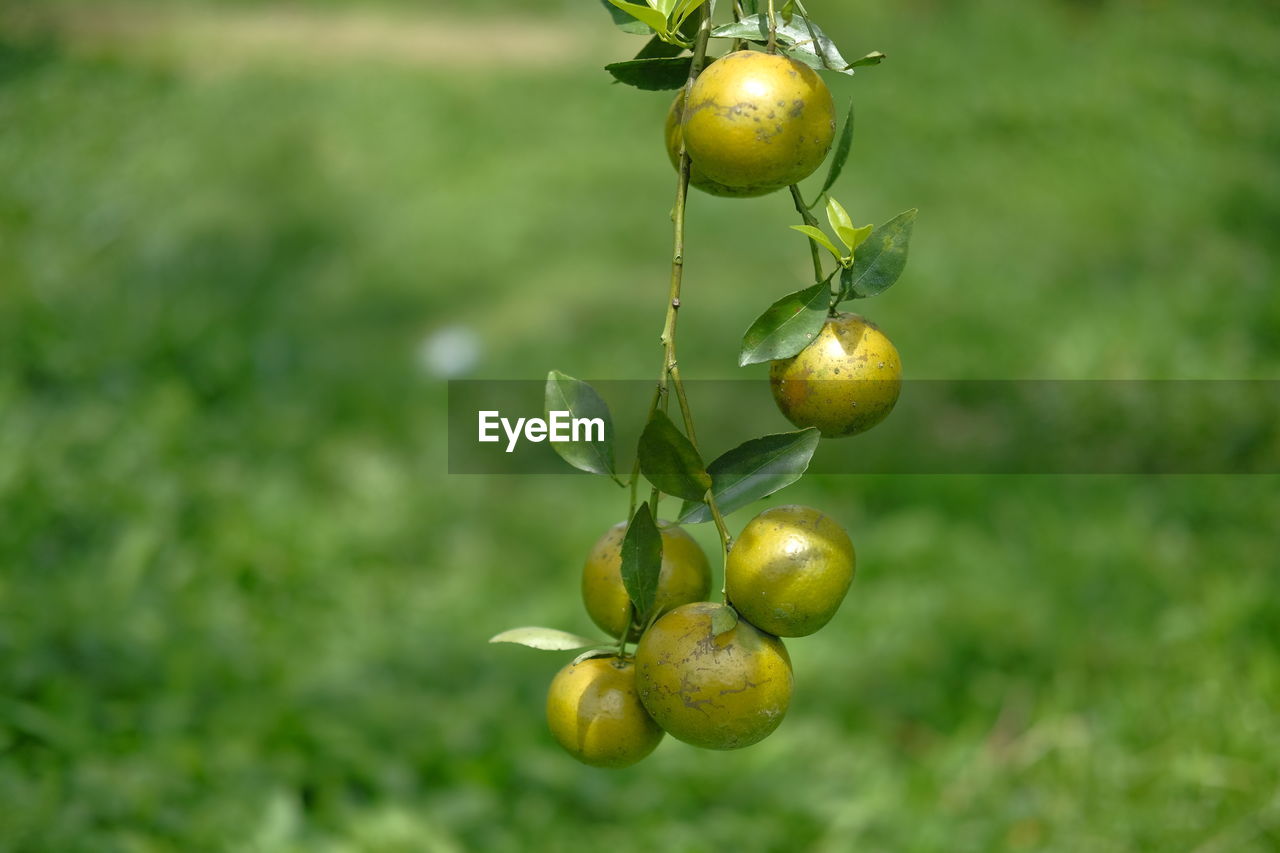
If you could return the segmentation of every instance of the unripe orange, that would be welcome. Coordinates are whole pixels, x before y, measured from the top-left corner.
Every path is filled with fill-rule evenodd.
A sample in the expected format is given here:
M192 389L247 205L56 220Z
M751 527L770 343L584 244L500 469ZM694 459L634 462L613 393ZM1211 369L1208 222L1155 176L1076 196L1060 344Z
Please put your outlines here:
M646 757L662 739L663 732L638 700L633 662L615 657L599 657L568 665L555 676L548 691L547 708L548 725L554 737L573 756L591 766L616 768L628 766Z
M778 408L791 423L800 428L817 427L824 437L842 437L864 432L882 421L896 404L901 388L902 369L898 351L878 327L856 314L845 313L826 321L818 336L798 355L772 362L770 370L771 389Z
M797 637L814 633L832 618L845 596L856 571L854 546L844 529L830 517L811 507L791 505L769 508L750 520L732 546L726 566L726 592L740 615L759 628L782 637Z
M707 178L727 187L748 188L783 187L800 181L814 172L826 157L836 130L835 105L829 90L814 70L790 57L747 50L730 53L710 64L696 79L690 91L683 123L684 141L692 161Z
M588 614L597 625L611 636L618 637L627 627L631 613L630 600L621 577L621 546L627 526L625 521L612 526L594 545L583 567L582 582L582 595ZM679 605L704 599L709 594L711 583L711 569L705 554L695 540L682 527L663 521L658 524L662 542L663 554L655 602L656 613L664 613ZM628 641L638 640L639 632L633 627L628 634Z

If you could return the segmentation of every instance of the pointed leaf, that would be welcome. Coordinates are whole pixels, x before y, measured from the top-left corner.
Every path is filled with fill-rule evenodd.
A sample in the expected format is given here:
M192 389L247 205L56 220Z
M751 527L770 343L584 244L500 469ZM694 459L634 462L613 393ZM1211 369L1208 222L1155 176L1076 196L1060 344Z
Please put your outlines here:
M691 15L703 3L695 2L694 6L682 14L681 9L677 8L674 27L679 36L692 47L695 42L700 24L700 16ZM709 4L708 15L714 17L716 0L706 0Z
M612 63L604 67L618 81L643 90L653 91L678 89L686 84L692 59L690 55L676 57L636 59Z
M687 437L680 432L665 412L655 409L639 440L638 453L641 471L650 483L666 494L694 501L701 501L712 484L699 454Z
M829 196L826 210L829 222L839 238L851 253L872 233L875 226L869 225L859 228L854 226L851 218L843 206L834 198Z
M776 36L783 53L816 69L833 71L852 75L852 67L821 28L803 15L795 14L788 20L779 17ZM769 27L767 14L761 13L744 18L740 21L716 27L710 35L720 38L738 38L763 44L768 42Z
M662 558L662 540L649 508L648 501L639 507L627 528L621 547L621 574L624 586L643 625L654 604L660 574Z
M872 66L880 64L886 57L884 53L877 51L873 51L851 63L849 68Z
M715 27L709 35L713 38L730 38L756 41L767 40L767 22L765 22L763 34L761 30L761 15L750 15L739 21L725 24Z
M603 422L603 430L587 429L586 435L603 433L600 441L552 442L551 447L567 462L574 467L587 472L610 475L614 473L613 427L608 406L593 388L587 383L553 370L548 375L545 391L545 415L550 424L552 412L568 412L571 419L584 419Z
M808 237L829 250L837 259L842 258L841 254L829 237L817 227L806 225L791 225L790 228L804 234Z
M851 102L840 137L836 145L820 195L828 191L834 184L840 175L848 158L851 148L854 126L854 106Z
M626 2L622 0L607 0L610 4L643 24L648 28L660 33L666 32L667 16L661 12L649 6Z
M821 331L830 302L830 291L828 283L824 281L782 297L755 320L744 336L738 366L791 357L804 349Z
M653 29L646 24L636 19L631 15L619 8L608 0L601 0L602 5L609 13L618 29L631 34L653 34Z
M682 0L676 6L674 15L674 19L677 27L684 23L692 13L702 6L704 2L708 2L708 0ZM710 12L714 13L714 3Z
M839 237L839 230L842 226L851 230L854 228L852 220L844 207L835 199L829 197L826 208L827 217L832 228L837 231Z
M854 253L868 239L874 230L874 226L870 224L850 230L845 228L841 235L842 239L850 248Z
M849 75L854 73L851 65L844 58L830 38L812 20L800 15L795 15L791 21L778 29L778 39L789 46L782 47L782 52L794 59L819 70L834 71Z
M902 273L907 261L909 243L918 209L911 209L897 216L874 230L861 248L856 252L853 265L841 272L841 300L874 296L893 285Z
M562 651L602 645L605 641L590 638L551 628L530 626L511 629L500 633L490 638L489 643L514 643L537 649Z
M799 431L769 435L748 441L725 453L707 467L713 482L713 492L719 511L726 514L771 494L798 480L807 468L820 439L820 433L815 427ZM679 520L683 523L702 523L712 519L707 505L686 502Z

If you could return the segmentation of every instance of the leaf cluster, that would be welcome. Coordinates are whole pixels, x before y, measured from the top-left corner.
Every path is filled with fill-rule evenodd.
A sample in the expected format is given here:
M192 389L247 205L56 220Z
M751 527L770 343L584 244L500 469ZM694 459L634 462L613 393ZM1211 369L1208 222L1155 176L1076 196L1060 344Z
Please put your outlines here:
M906 265L910 240L917 210L905 211L878 227L870 225L856 227L844 207L833 198L828 198L826 214L832 230L843 249L818 227L810 225L790 226L830 252L837 260L836 270L824 280L784 296L773 304L753 322L744 335L739 355L739 366L786 358L799 353L818 335L827 317L844 301L874 296L889 288L899 279ZM840 282L833 288L830 281L838 274Z
M686 53L692 48L695 27L693 13L709 2L714 14L715 0L647 0L643 4L626 0L600 0L617 25L624 32L651 36L650 40L632 59L608 64L604 67L617 81L644 90L675 90L688 81L692 57ZM710 37L749 43L764 47L772 45L783 54L816 69L851 75L855 68L880 64L885 55L875 50L852 62L846 60L832 40L811 18L800 2L788 2L772 17L758 11L758 2L739 3L746 16L711 30Z

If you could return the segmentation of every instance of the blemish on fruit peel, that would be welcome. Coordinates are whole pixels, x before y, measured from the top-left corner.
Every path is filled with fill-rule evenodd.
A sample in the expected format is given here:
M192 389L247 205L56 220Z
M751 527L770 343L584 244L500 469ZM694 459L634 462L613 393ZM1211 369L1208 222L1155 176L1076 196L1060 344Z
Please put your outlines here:
M569 410L553 410L548 413L549 418L518 418L513 422L496 410L480 410L478 414L478 442L493 443L502 441L499 429L505 434L507 440L506 453L512 453L522 437L528 441L536 443L547 441L554 443L587 442L601 442L605 440L605 423L603 418L573 418Z

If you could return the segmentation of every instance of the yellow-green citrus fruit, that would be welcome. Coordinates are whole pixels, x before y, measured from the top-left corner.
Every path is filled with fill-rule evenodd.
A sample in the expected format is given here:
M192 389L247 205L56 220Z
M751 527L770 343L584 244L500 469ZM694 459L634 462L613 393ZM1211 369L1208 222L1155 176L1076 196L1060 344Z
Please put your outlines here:
M781 187L772 185L758 186L733 187L711 180L691 158L689 181L690 185L708 194L724 197L755 197L775 191ZM670 107L664 127L667 152L672 165L678 170L679 166L679 152L681 140L681 125L685 91L681 89Z
M699 747L728 750L748 746L768 736L781 722L789 705L794 685L790 660L782 641L739 618L733 628L715 635L712 617L725 606L704 601L677 607L657 621L641 639L636 651L637 688L644 706L661 727L676 738Z
M830 620L843 600L855 573L855 551L849 536L835 520L815 509L797 505L773 507L751 519L733 545L726 566L726 590L732 604L742 617L762 630L782 637L798 637L814 633Z
M584 763L598 767L619 768L634 764L652 752L663 736L663 731L644 709L637 695L634 663L615 657L598 657L568 665L555 676L550 686L547 701L547 721L553 736L573 756Z
M772 362L770 372L771 389L778 408L789 421L800 428L817 427L824 437L844 437L864 432L882 421L896 404L901 388L902 369L898 351L878 327L858 315L845 313L827 320L819 334L804 350L792 357Z
M812 174L824 160L834 138L836 124L834 102L828 89L814 70L788 57L745 50L731 53L710 64L698 77L691 88L683 124L684 141L691 159L708 179L730 187L780 188L797 182Z
M627 526L627 522L620 522L608 530L594 545L584 565L582 577L582 595L587 612L595 624L611 636L618 637L627 626L630 615L630 601L621 576L621 546ZM663 554L655 602L658 614L664 613L679 605L706 599L711 585L711 569L705 554L695 540L684 529L664 521L659 523ZM627 638L632 641L638 639L638 630L633 627Z

